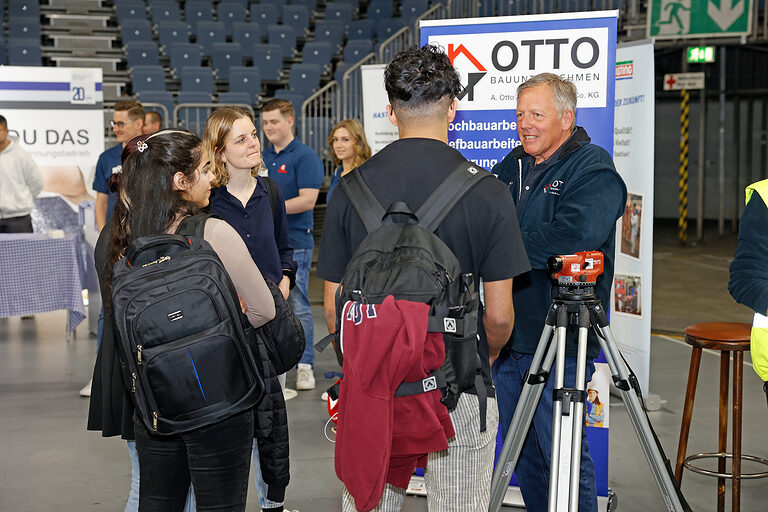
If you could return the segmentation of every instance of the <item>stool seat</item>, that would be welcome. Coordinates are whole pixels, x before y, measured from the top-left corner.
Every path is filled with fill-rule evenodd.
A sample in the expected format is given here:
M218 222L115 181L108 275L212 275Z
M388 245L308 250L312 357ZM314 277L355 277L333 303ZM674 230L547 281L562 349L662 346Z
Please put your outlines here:
M735 322L709 322L690 325L684 329L686 343L695 347L723 351L745 351L749 350L751 328L751 324Z
M743 473L741 469L742 459L764 463L768 461L742 453L743 365L744 352L749 350L750 344L751 325L746 323L728 322L711 322L691 325L685 329L685 340L692 348L678 448L675 475L676 480L682 484L683 468L702 474L717 477L717 512L725 512L725 479L732 479L731 512L740 512L740 503L741 481L748 478L762 478L768 476L768 472L758 473ZM686 453L701 357L704 348L720 351L720 378L718 430L718 451L713 453L700 453L686 457ZM732 451L727 453L729 374L730 361L733 359ZM712 458L717 459L717 471L710 471L694 465L694 460ZM731 472L726 471L726 459L731 459Z

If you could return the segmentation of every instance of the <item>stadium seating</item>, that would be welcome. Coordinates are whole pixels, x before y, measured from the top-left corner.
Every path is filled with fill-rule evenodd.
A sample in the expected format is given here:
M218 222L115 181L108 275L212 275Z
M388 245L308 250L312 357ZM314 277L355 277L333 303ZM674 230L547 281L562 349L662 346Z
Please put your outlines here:
M151 1L149 4L152 20L155 25L163 21L177 21L181 19L181 11L177 2L165 0L163 1Z
M284 56L292 56L296 47L296 41L297 39L295 30L292 27L283 25L275 25L267 27L268 39L269 44L276 44L281 47Z
M121 24L126 21L141 19L146 19L147 11L146 6L142 1L136 0L123 0L117 2L115 7L118 20Z
M341 21L345 29L349 26L352 16L352 8L350 4L338 2L329 2L326 7L325 21Z
M197 27L199 22L208 21L208 22L213 21L213 17L212 2L201 1L197 0L193 0L185 2L185 20L190 27L192 33L197 33Z
M234 23L239 22L243 22L246 18L247 9L240 3L230 1L226 1L219 4L217 8L217 19L224 24L225 28L226 34L229 37L233 36L234 30Z
M189 27L185 21L162 21L157 23L158 40L163 47L166 54L168 54L173 43L189 43L189 36L190 34Z
M202 52L199 45L190 43L174 43L170 45L170 64L177 76L179 75L179 71L182 67L191 66L193 67L200 66L202 62Z
M253 45L257 43L261 43L266 34L266 30L262 29L262 25L254 20L250 22L234 22L233 27L233 42L240 45L243 56L251 58L253 55Z
M236 43L213 43L213 49L212 60L213 68L216 70L218 79L229 80L229 74L231 66L238 66L242 65L243 59L240 45Z
M344 33L344 27L341 21L334 20L332 21L324 20L322 21L318 21L315 26L315 41L330 42L333 48L335 53L340 47Z
M377 21L383 19L389 19L393 17L393 2L390 0L372 0L367 9L367 19ZM491 2L496 0L487 0Z
M22 38L22 39L9 38L7 47L8 55L8 64L20 66L38 66L42 65L42 58L39 38L33 39Z
M318 64L330 70L331 61L333 54L332 44L324 42L313 41L305 44L302 51L302 62L308 64Z
M229 87L229 92L247 94L251 97L249 104L252 104L257 97L261 95L261 77L260 70L255 67L249 67L238 66L230 68Z
M253 101L250 95L246 93L242 92L224 92L219 94L217 99L218 103L225 104L236 104L253 105Z
M23 16L25 17L16 17L10 20L8 24L8 34L9 38L20 39L40 39L41 33L39 17Z
M166 91L165 77L165 73L162 67L158 65L156 66L136 66L132 67L130 72L134 91Z
M351 21L348 34L348 40L365 40L369 41L374 38L375 22L371 19L360 19Z
M123 43L126 43L130 41L140 41L144 42L152 40L152 31L150 22L146 19L134 19L132 20L128 20L121 22L121 35Z
M344 48L343 55L344 61L354 63L359 61L367 55L372 52L372 44L370 40L352 40L347 42L346 46Z
M250 7L250 19L259 23L262 27L266 27L277 24L280 17L279 13L281 12L276 5L266 4L252 4Z
M323 68L322 65L301 63L302 64L294 64L291 68L289 74L289 87L291 91L301 94L306 97L310 96L314 92L319 88L320 80Z
M180 69L181 87L181 91L196 92L205 92L211 95L214 90L214 84L213 71L211 68L198 66L188 66Z
M138 65L159 65L158 52L158 48L156 43L152 41L129 41L125 43L126 58L129 68Z
M162 105L167 109L167 115L165 118L165 124L169 127L175 126L172 120L173 112L175 104L172 92L164 91L138 91L138 100L144 104L147 103L154 103Z
M269 44L255 44L253 47L253 65L258 68L261 74L262 80L278 80L280 77L280 70L282 69L284 56L282 49L279 45Z
M309 30L310 18L310 13L307 7L300 5L284 5L282 8L282 19L284 25L292 27L298 37L304 37Z
M226 42L226 37L224 24L220 22L208 21L199 21L197 25L197 44L201 46L202 52L204 56L212 56L213 48L214 43L221 43Z

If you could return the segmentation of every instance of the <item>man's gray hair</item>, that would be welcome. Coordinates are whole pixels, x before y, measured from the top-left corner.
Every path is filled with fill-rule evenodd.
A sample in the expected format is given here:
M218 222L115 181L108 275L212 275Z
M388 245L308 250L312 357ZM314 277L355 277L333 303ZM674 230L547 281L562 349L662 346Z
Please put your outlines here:
M558 112L558 116L562 117L563 113L568 110L572 110L575 115L577 100L577 91L576 87L572 82L552 73L541 73L529 79L517 87L517 96L518 100L524 90L546 84L552 93L555 106Z

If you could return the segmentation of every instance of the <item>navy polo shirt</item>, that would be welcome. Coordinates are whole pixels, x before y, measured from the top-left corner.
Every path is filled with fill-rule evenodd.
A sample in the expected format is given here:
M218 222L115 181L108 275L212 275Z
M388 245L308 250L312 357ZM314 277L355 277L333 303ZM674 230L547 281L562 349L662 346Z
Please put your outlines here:
M211 212L224 220L236 230L245 243L253 260L263 275L276 283L281 282L283 269L290 270L295 276L296 264L293 259L293 250L289 241L287 217L282 194L277 186L277 203L274 219L267 189L263 182L259 179L252 195L244 208L241 202L228 191L226 185L212 190L210 200Z
M324 170L322 162L316 153L308 146L294 138L283 150L277 153L272 146L263 151L263 159L268 171L268 175L279 184L286 200L299 196L299 189L306 188L320 189L324 175ZM314 247L313 234L313 211L309 210L301 213L288 215L288 221L291 245L295 249L308 249Z
M98 192L109 195L106 217L107 224L113 213L115 205L119 194L110 191L108 182L112 174L121 172L121 156L123 148L122 144L117 144L102 153L99 157L96 167L93 184L93 189Z

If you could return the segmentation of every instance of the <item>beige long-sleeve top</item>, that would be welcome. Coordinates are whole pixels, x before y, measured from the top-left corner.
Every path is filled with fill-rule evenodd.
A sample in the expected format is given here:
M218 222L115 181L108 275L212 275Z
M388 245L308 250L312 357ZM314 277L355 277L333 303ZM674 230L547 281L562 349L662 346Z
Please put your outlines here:
M238 293L247 306L247 316L249 321L254 327L258 327L273 319L275 315L275 309L274 300L258 268L252 258L239 234L227 223L221 219L209 218L206 222L203 237L212 247L222 262L231 279ZM174 233L181 219L180 219L169 228L168 233Z

